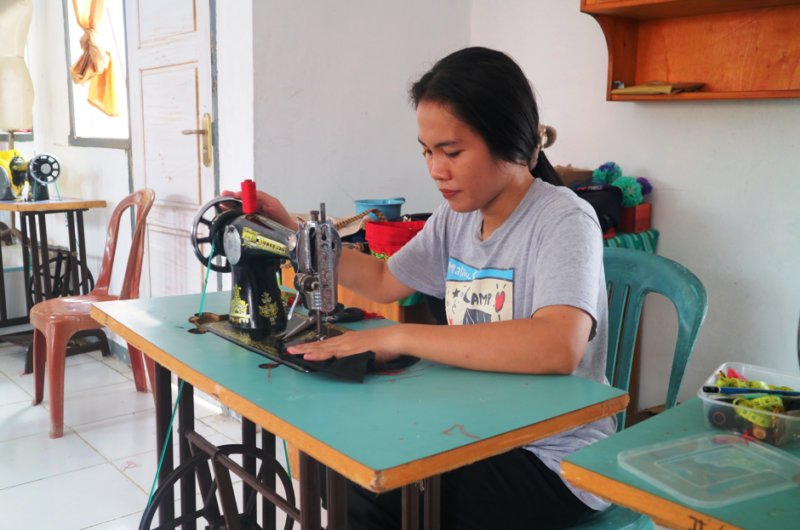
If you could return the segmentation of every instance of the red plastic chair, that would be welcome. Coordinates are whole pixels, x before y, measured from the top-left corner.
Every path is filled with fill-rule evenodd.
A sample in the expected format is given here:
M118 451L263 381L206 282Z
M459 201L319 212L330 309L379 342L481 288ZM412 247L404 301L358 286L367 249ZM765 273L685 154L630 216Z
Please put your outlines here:
M84 330L99 329L103 326L90 317L90 307L93 302L134 299L138 297L140 279L143 259L146 219L155 199L155 192L150 189L143 189L132 194L122 200L113 212L109 225L100 275L93 291L86 295L51 299L35 305L30 311L30 321L34 329L33 358L35 389L34 406L42 402L44 392L45 364L49 363L49 384L51 425L50 438L60 438L63 434L64 387L66 350L68 342L75 333ZM119 227L122 215L127 208L136 206L136 225L121 293L117 296L108 293L116 249ZM128 344L128 348L137 391L147 392L144 363L147 363L151 384L154 388L154 364L152 360L143 356L141 352Z

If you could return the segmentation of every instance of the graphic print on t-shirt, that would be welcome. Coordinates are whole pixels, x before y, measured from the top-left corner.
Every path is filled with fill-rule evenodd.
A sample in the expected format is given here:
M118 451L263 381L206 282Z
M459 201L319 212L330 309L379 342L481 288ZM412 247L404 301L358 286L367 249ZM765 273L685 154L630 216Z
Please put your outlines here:
M445 302L449 325L494 322L512 320L514 316L513 288L514 284L514 269L476 269L450 257L447 272Z

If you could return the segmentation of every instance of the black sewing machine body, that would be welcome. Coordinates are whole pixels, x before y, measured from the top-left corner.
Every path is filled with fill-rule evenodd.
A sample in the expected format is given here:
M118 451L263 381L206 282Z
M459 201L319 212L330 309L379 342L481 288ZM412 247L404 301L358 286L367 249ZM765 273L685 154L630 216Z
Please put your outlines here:
M56 180L60 175L60 164L54 156L46 154L41 154L27 162L19 151L12 149L0 152L0 200L6 200L39 201L50 200L48 185Z
M229 316L230 325L247 331L253 340L261 340L264 336L278 334L286 329L287 318L277 277L281 262L290 257L288 247L290 240L296 236L293 232L257 214L246 215L242 214L226 224L222 234L224 253L231 265L232 279L232 295Z
M273 335L289 343L292 336L297 340L315 340L327 337L330 326L323 325L333 319L333 314L341 309L337 295L338 265L341 252L341 240L331 221L325 219L324 204L320 212L312 212L311 219L299 225L299 230L295 232L256 213L246 214L240 201L226 197L218 197L206 204L196 215L191 237L195 253L203 264L216 272L232 272L232 291L228 322L231 327L244 332L254 341L269 340ZM291 324L282 300L278 276L281 262L288 259L296 271L295 282L299 298L312 317L308 319L294 318ZM222 256L224 263L214 263L203 252L201 245L213 245L215 256ZM202 238L198 233L201 225L208 227L208 236ZM213 208L216 214L210 221L203 216ZM309 338L314 323L317 331Z

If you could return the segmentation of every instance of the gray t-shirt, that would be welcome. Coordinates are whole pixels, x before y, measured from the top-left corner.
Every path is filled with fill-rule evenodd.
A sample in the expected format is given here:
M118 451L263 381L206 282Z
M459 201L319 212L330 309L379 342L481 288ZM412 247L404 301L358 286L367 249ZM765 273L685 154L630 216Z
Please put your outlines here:
M540 308L557 305L573 306L587 312L593 319L591 336L582 359L573 375L608 384L605 374L607 342L607 298L604 275L602 235L594 209L567 188L553 186L536 178L522 201L509 218L484 241L481 236L482 218L480 212L458 213L453 211L446 202L439 206L420 233L389 259L388 266L393 275L404 284L419 291L445 300L448 321L451 325L494 322L531 317ZM559 475L562 457L614 433L616 422L614 417L596 421L525 446L544 463ZM602 511L609 503L566 484L590 508Z

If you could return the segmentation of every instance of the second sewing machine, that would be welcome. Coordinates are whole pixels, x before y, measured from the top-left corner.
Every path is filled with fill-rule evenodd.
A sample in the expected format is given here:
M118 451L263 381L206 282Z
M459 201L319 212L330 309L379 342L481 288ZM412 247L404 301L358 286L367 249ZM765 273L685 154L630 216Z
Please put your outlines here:
M217 272L232 272L232 289L229 315L220 316L203 314L190 319L204 329L276 361L302 371L309 371L294 361L295 357L285 353L287 347L297 343L326 339L347 331L334 323L361 319L362 311L348 312L338 301L338 272L342 243L331 219L326 217L325 205L321 204L319 211L312 211L310 220L300 223L296 232L258 214L254 181L247 180L242 183L242 201L227 197L217 197L203 206L194 219L191 237L194 253L204 265ZM288 258L296 272L294 284L298 294L288 314L284 306L278 278L281 263ZM298 300L302 300L308 316L295 312ZM204 254L204 245L210 245L209 255ZM208 235L201 234L204 226Z

